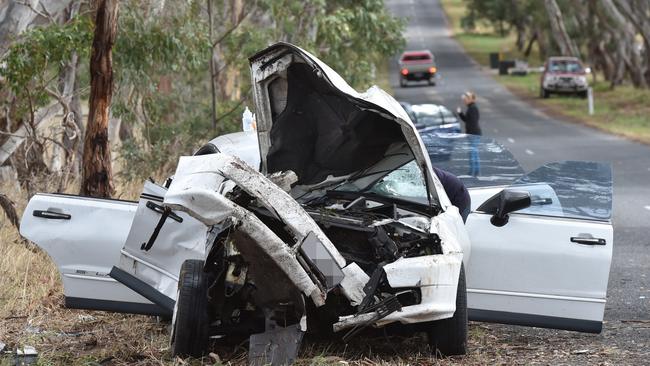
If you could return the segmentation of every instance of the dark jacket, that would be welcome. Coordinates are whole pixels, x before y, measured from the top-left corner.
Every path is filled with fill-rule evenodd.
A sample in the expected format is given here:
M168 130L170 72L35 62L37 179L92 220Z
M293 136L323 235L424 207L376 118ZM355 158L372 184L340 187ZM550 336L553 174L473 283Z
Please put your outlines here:
M478 108L475 103L472 103L467 106L467 111L463 113L462 111L459 115L460 117L465 123L465 129L467 134L482 135L481 129L479 125L479 112Z
M452 204L458 208L463 217L463 221L465 221L470 210L471 200L470 196L466 188L460 179L453 174L438 168L433 167L434 172L443 185L444 189Z

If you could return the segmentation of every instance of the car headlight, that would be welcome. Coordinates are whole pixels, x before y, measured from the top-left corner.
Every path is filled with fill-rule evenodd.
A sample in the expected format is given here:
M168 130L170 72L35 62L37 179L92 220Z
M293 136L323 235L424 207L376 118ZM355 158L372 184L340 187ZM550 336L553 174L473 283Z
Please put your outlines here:
M587 84L587 80L586 76L580 76L578 77L577 78L577 82L580 84Z
M543 80L543 85L545 86L547 85L555 82L555 77L553 76L545 76Z

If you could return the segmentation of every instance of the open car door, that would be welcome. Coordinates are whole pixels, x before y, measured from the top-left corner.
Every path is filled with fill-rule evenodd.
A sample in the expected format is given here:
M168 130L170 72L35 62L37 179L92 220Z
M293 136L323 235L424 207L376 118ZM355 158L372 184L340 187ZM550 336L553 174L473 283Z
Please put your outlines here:
M206 226L186 213L168 209L162 205L167 189L151 182L146 181L128 233L119 252L119 261L110 271L108 275L159 307L165 316L171 316L176 298L178 277L182 263L187 259L200 259L204 257L206 241L209 234Z
M485 212L491 196L499 194L503 187L482 187L470 190L474 209L468 219L467 224L472 244L472 256L467 267L467 283L469 318L472 320L561 329L597 333L601 332L606 299L606 294L613 246L612 209L612 177L610 165L601 163L568 161L547 164L529 174L525 175L509 186L509 190L528 192L532 198L530 207L511 213L503 227L491 223L493 214Z

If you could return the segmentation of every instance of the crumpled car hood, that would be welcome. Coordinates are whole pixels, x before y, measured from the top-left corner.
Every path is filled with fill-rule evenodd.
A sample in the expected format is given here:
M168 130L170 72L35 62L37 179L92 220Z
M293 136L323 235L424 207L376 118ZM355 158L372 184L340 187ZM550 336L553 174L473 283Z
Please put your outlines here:
M432 205L438 202L433 179L430 175L431 163L415 127L406 113L396 100L375 85L363 93L359 93L351 87L333 70L314 56L298 47L285 43L277 43L249 58L257 117L257 126L262 172L269 173L290 170L298 175L298 185L315 185L324 181L329 177L341 177L364 171L371 171L373 166L387 157L387 152L401 145L407 146L411 153L400 164L414 158L426 178Z

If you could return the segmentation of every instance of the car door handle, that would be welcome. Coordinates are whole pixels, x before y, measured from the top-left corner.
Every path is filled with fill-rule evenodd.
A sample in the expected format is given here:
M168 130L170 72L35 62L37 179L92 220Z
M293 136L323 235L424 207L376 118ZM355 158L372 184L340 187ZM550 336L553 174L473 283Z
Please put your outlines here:
M146 206L148 208L160 214L162 214L165 212L165 208L163 206L155 204L155 203L151 201L147 201ZM168 217L180 223L184 222L183 221L183 218L174 213L170 211L168 214Z
M602 238L586 237L578 236L580 237L571 237L569 241L580 244L593 245L606 245L606 240Z
M52 211L46 210L34 210L33 212L33 216L48 219L65 220L69 220L71 219L71 215L59 212Z

